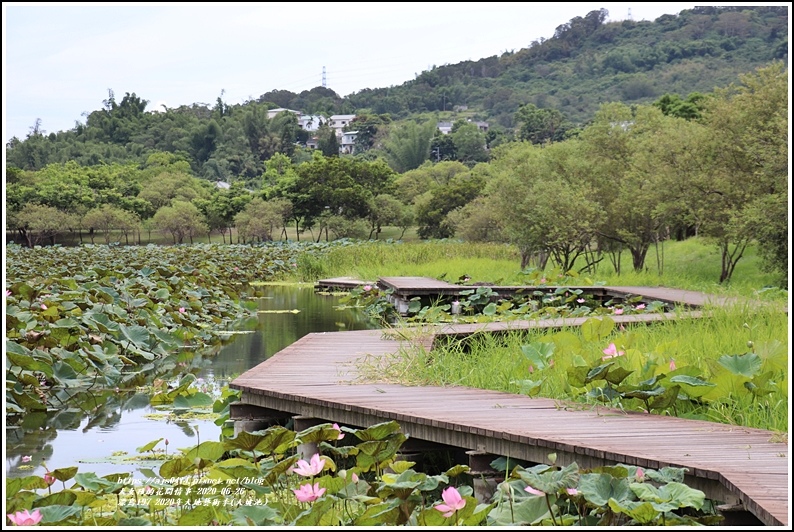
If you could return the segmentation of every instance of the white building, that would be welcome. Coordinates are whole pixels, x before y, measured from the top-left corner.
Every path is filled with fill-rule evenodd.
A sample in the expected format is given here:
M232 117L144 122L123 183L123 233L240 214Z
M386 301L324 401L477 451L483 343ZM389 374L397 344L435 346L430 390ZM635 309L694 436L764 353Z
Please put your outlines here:
M343 131L340 144L340 153L347 154L351 154L354 152L355 142L358 132L356 131L349 131L344 133Z
M341 138L343 128L350 124L357 115L332 115L329 119L328 123L329 127L335 131L338 138Z
M299 117L303 114L300 111L292 110L284 108L274 108L276 109L272 109L268 110L268 119L272 119L277 115L282 112L289 112L298 115Z
M327 121L324 117L317 115L301 115L298 120L299 126L304 130L313 132L318 130L320 126Z

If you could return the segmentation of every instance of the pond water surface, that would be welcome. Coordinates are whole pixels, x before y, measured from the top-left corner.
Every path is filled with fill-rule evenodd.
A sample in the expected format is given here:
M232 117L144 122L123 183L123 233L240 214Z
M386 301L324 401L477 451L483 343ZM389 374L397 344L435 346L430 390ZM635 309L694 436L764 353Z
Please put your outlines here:
M130 457L141 455L136 449L158 438L169 439L168 453L206 441L218 441L221 429L214 424L214 417L187 421L169 420L166 411L151 407L148 394L132 390L95 390L82 393L83 399L75 406L50 414L33 414L26 417L21 428L6 428L6 477L15 477L44 474L46 470L76 466L81 473L93 472L100 476L113 473L140 472L148 468L157 471L160 462L129 461ZM312 285L267 285L256 289L257 297L253 299L259 311L256 317L240 322L238 330L251 332L236 334L213 355L200 361L197 383L201 388L217 390L231 380L309 333L367 329L377 327L360 312L336 309L340 297L315 293ZM164 449L164 442L159 443L157 449Z

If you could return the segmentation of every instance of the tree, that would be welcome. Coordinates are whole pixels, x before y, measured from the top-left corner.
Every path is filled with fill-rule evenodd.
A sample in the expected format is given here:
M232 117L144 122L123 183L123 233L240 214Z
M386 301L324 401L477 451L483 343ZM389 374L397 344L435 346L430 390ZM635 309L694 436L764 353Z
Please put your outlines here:
M637 160L664 128L665 118L661 111L652 106L640 106L633 109L623 104L614 103L603 105L592 124L583 130L579 136L584 142L585 158L591 162L592 166L587 178L592 188L593 197L599 204L604 215L602 224L598 231L599 237L618 245L608 247L618 253L624 247L630 251L634 270L642 272L649 247L659 241L665 228L666 215L656 207L665 200L666 190L659 185L660 176L649 167L638 168ZM668 120L681 120L669 116Z
M547 142L563 140L565 131L563 124L563 115L558 110L549 108L543 109L539 108L533 104L529 103L522 105L516 113L514 119L518 127L517 135L519 139L528 141L534 144L542 144Z
M370 210L369 219L370 225L369 238L371 239L374 233L376 240L381 232L383 226L393 225L397 226L404 221L406 206L397 199L388 194L379 194L373 199L373 203Z
M244 210L236 215L234 220L239 236L243 242L253 242L255 239L261 241L271 241L274 228L281 227L283 214L278 204L274 202L267 202L260 197L251 200Z
M176 200L171 205L160 208L153 217L153 223L158 230L165 234L171 234L174 244L182 243L187 236L192 244L193 237L197 235L207 233L209 229L198 208L193 204L189 202Z
M390 132L388 139L384 144L387 162L396 172L401 173L417 168L430 157L430 142L437 128L435 122L428 121L421 125L410 121L399 126L393 127Z
M417 198L434 187L446 185L458 174L470 172L468 167L458 161L447 161L436 164L427 162L418 168L406 172L395 177L394 186L394 196L405 204L414 204Z
M391 117L385 114L379 115L375 114L361 113L356 116L350 123L351 130L357 131L358 133L354 142L354 153L361 154L375 147L382 141L385 134L385 126L391 123Z
M776 62L751 74L740 76L740 84L715 91L715 97L707 102L703 120L710 132L710 139L705 156L713 170L702 174L692 184L697 191L693 196L711 198L709 205L701 205L705 210L703 232L717 242L722 256L721 283L730 280L737 262L741 259L748 243L758 236L763 255L767 260L767 268L785 274L788 270L788 216L780 216L788 202L788 74L782 62Z
M76 226L75 217L71 214L50 206L33 203L28 203L15 215L14 220L18 232L25 237L28 246L32 248L46 239L50 239L51 243L55 244L55 237L59 234L67 231Z
M110 205L106 204L88 211L85 215L82 220L83 227L88 228L92 243L94 243L94 232L98 231L103 233L106 245L110 243L111 230L115 230L126 229L125 235L136 228L136 221L137 217L133 218L131 213Z
M418 225L417 233L421 239L438 238L448 238L454 236L454 228L446 219L447 214L457 208L465 205L477 197L486 183L483 177L473 172L468 172L463 174L458 174L444 186L436 186L419 198L415 204L416 212L416 221Z
M339 144L335 129L326 126L320 128L318 131L319 140L318 141L318 147L323 155L326 157L339 157Z
M367 161L343 157L326 157L315 151L312 161L300 164L296 169L297 179L287 183L277 192L283 197L289 199L292 205L292 215L298 230L301 223L305 227L310 227L324 213L346 217L347 219L365 218L369 215L372 198L377 194L373 191L386 192L390 190L393 173L383 161Z
M516 245L521 253L521 268L525 269L533 259L542 270L550 256L565 272L572 269L577 258L586 253L593 240L601 218L601 209L594 199L592 187L588 182L592 167L582 143L576 140L569 140L544 147L523 143L505 146L499 149L493 162L495 175L486 187L485 194L489 199L486 205L499 224L494 235L500 239L505 238Z
M186 173L172 171L168 169L160 169L156 167L149 171L147 176L142 180L141 189L138 198L149 202L155 211L170 204L174 200L185 201L189 202L199 198L208 199L214 186L206 181L203 182Z
M692 120L700 118L703 110L704 101L706 97L704 94L695 92L690 94L686 100L682 100L680 96L676 94L665 94L652 104L661 110L666 115Z
M489 157L486 147L485 135L481 132L476 124L467 122L459 122L454 126L452 131L449 135L454 143L455 149L455 155L457 159L465 163L474 163L487 161Z
M477 242L505 242L509 241L505 234L501 217L497 213L493 200L490 196L479 196L469 203L462 207L456 208L447 215L447 221L454 229L455 234L466 241Z

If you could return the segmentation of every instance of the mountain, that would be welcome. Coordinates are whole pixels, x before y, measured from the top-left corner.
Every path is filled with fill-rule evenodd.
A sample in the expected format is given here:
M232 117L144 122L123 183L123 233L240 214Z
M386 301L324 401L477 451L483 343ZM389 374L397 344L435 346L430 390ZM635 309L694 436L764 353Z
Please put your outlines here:
M648 103L669 92L685 96L692 92L708 92L736 81L738 75L749 72L775 59L786 59L788 54L788 7L700 7L648 21L605 22L609 12L601 9L558 26L553 37L534 41L530 47L516 52L434 68L397 87L362 90L344 99L356 110L368 109L377 114L388 113L399 119L416 113L444 111L465 107L479 119L492 121L506 128L513 127L513 115L521 104L531 103L541 108L556 108L574 123L587 121L602 102ZM280 99L280 105L289 106L304 97L303 93L291 100ZM268 100L268 93L259 100Z

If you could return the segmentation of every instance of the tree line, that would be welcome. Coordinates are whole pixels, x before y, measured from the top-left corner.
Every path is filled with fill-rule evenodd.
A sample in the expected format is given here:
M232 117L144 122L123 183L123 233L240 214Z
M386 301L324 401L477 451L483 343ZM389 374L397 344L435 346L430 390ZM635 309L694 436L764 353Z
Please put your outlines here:
M509 242L521 249L523 266L545 267L549 260L567 272L584 259L584 270L609 259L620 273L622 252L628 250L634 270L645 269L649 250L663 246L666 240L700 234L718 245L722 262L720 282L728 281L751 241L758 243L767 268L784 276L788 269L788 71L780 62L739 77L739 83L684 99L670 94L651 105L603 104L588 126L573 131L560 141L554 135L507 142L493 149L488 162L427 161L397 173L384 157L369 159L316 153L300 163L277 151L267 159L254 188L239 181L224 189L197 177L189 162L177 153L153 152L143 165L127 164L82 165L75 161L51 164L37 171L7 168L7 227L30 245L52 242L60 234L70 230L91 241L123 236L126 244L140 242L142 232L158 231L170 236L174 243L190 242L196 235L220 234L224 242L234 226L244 243L286 238L288 227L293 227L298 238L308 233L313 238L377 238L383 226L416 227L421 239L459 237L469 240ZM415 149L429 150L432 139L430 128L415 124L403 149L407 158Z

